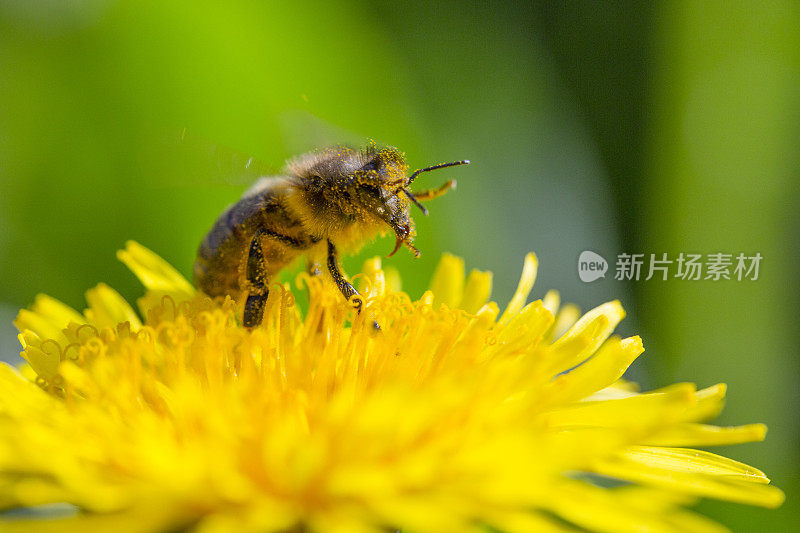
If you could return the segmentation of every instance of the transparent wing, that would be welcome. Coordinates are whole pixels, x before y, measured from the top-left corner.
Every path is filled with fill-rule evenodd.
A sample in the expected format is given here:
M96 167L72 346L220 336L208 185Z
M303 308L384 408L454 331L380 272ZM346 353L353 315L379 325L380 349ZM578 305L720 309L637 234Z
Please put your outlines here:
M141 150L139 159L142 169L143 177L151 186L172 188L172 187L229 185L239 187L249 186L255 182L259 177L280 174L282 163L268 164L249 154L229 147L222 143L210 141L199 135L186 130L159 132L150 136Z

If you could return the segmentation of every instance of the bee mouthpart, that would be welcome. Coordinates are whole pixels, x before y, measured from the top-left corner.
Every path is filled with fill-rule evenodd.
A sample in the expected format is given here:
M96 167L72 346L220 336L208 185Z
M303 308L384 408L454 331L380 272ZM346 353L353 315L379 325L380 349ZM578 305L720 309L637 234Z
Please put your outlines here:
M392 257L400 248L404 241L404 239L403 239L398 236L397 238L396 236L396 242L394 248L390 254L388 254L387 258Z
M402 245L404 245L413 253L415 257L419 257L421 255L418 249L415 248L408 240L410 232L410 229L408 225L403 225L395 228L396 232L396 240L394 248L390 254L386 257L391 257L399 250Z
M391 257L400 249L401 245L406 246L413 254L415 258L420 257L421 252L408 241L399 237L396 237L396 241L395 246L393 250L387 257Z

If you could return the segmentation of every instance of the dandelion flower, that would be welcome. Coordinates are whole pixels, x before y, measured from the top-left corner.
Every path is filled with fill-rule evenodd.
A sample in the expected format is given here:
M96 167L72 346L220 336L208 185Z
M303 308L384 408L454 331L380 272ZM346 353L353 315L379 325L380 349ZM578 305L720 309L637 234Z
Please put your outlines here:
M4 531L223 532L462 532L599 531L721 531L723 527L684 508L703 496L774 508L784 497L758 469L693 447L762 440L766 428L759 424L723 428L704 423L721 410L724 384L700 390L686 382L644 393L620 377L644 348L639 337L621 339L611 333L625 314L618 302L606 303L581 316L573 306L560 306L556 292L526 304L538 269L535 255L527 255L517 292L502 312L490 299L491 274L474 270L466 277L462 260L445 255L429 290L416 302L400 290L397 272L384 271L376 258L357 277L368 305L359 316L324 279L300 274L295 296L288 284L272 286L263 324L251 331L240 326L237 303L205 298L161 258L134 242L118 255L147 288L137 312L112 288L101 284L87 293L88 309L82 314L45 295L17 317L26 365L0 368L0 501L6 510L69 503L78 511L44 520L27 517L5 518Z

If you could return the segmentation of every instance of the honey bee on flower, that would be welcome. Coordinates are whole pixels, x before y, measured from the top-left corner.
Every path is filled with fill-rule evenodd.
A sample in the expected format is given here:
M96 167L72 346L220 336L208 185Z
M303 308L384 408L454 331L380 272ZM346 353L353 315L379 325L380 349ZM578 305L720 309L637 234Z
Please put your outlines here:
M426 216L428 211L420 202L436 198L455 186L452 179L439 188L413 192L408 188L420 173L470 163L466 160L425 167L407 176L408 167L404 155L394 148L369 145L362 150L338 146L303 155L287 164L286 176L262 178L237 202L222 213L201 244L194 269L195 282L208 295L241 297L244 301L243 322L249 328L261 323L271 278L301 255L307 256L313 271L320 272L319 265L325 262L334 282L348 301L359 293L339 270L339 249L354 250L388 229L394 233L396 241L392 256L403 244L418 257L419 253L412 244L415 234L414 224L409 212L410 203L415 203ZM355 304L360 312L362 301L356 297Z

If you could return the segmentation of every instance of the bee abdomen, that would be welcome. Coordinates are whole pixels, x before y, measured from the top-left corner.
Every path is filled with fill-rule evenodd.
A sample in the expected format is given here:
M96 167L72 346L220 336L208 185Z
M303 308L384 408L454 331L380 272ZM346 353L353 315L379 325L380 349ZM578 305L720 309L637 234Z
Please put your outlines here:
M265 276L270 276L279 271L304 250L320 240L307 235L301 223L289 214L276 195L269 194L261 196L246 196L222 213L201 244L194 267L194 275L197 286L210 296L238 295L247 289L242 267L246 262L252 239L257 230L264 246Z

